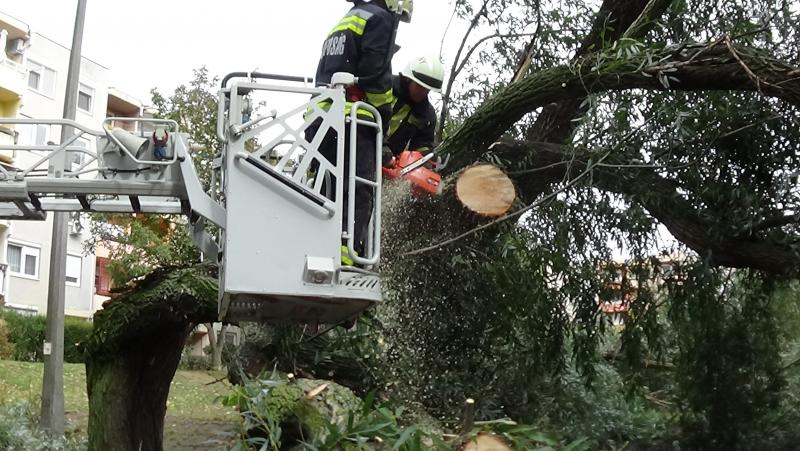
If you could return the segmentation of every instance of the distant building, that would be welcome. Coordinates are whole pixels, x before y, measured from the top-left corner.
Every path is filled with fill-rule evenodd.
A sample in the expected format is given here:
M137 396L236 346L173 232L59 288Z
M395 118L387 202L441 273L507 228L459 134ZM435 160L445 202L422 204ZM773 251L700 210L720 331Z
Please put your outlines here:
M615 261L607 264L601 270L610 276L610 281L603 292L597 295L597 301L600 311L609 316L613 325L620 326L624 324L625 317L638 297L640 288L644 287L655 289L664 285L667 281L672 280L679 276L676 269L679 264L686 261L686 256L680 255L678 256L665 256L653 257L644 262L639 263ZM644 281L640 285L640 280Z
M70 49L30 29L24 22L0 12L0 60L0 117L62 118ZM5 307L24 312L46 314L49 281L50 247L52 232L52 213L43 221L0 221L0 292ZM110 283L105 267L108 259L85 253L83 244L88 237L88 218L76 213L70 216L66 276L66 315L90 318L107 297ZM76 122L93 129L100 129L105 117L141 117L142 103L114 88L109 69L87 58L82 58L78 92ZM44 125L18 125L12 128L0 126L0 145L13 143L37 145L60 142L60 127ZM0 165L32 165L45 152L10 152L0 150ZM75 170L83 165L87 154L74 151L70 156L71 169ZM75 144L93 152L96 148L94 140L79 138ZM130 129L134 123L115 124Z

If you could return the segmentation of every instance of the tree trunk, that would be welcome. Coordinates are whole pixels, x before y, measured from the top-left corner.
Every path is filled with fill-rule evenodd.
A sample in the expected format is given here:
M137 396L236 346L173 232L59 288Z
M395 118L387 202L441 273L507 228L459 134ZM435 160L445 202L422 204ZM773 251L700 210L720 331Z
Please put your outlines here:
M225 334L229 325L225 324L222 327L218 335L213 334L213 326L211 330L210 340L212 336L215 337L215 345L212 346L212 363L213 369L218 370L222 369L222 351L225 344Z
M224 345L224 340L225 332L228 326L227 325L223 325L218 335L214 328L214 323L206 323L205 326L207 328L209 340L209 346L211 350L211 365L214 370L220 370L222 367L222 349Z
M170 385L176 371L187 336L192 327L178 324L174 324L141 336L142 340L128 348L119 350L115 359L87 359L87 387L89 399L89 428L90 436L89 449L98 451L163 450L163 430L167 399Z
M216 282L208 267L199 266L185 269L158 270L145 278L136 288L111 300L95 316L95 325L86 349L87 390L89 402L88 450L93 451L161 451L163 447L163 428L170 385L178 365L188 334L196 324L211 321L216 315Z

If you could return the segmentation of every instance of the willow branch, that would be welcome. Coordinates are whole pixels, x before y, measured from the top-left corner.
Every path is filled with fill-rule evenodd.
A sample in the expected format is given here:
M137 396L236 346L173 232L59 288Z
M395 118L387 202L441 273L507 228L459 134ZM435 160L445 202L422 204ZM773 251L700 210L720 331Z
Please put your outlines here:
M633 23L629 26L620 38L638 38L642 37L651 29L655 22L671 4L673 0L650 0Z
M677 183L663 176L660 168L635 167L622 164L624 156L616 151L607 163L600 161L596 163L592 178L594 188L622 195L646 209L650 215L666 227L675 238L697 253L712 265L756 269L790 277L800 276L800 254L780 238L780 234L757 237L753 232L744 236L718 224L725 223L724 212L716 212L711 209L700 210L679 188ZM492 151L502 154L527 154L535 156L530 166L541 169L535 177L517 176L512 177L518 186L522 198L538 198L552 186L559 186L565 176L572 176L589 165L587 161L588 151L575 155L575 149L551 143L508 141L496 144ZM783 215L768 218L756 223L753 228L762 231L798 222L800 217ZM614 165L612 170L603 168Z
M530 75L517 83L510 85L488 100L439 146L439 152L452 155L449 168L458 169L471 162L477 160L487 147L526 114L551 103L573 98L582 98L589 94L634 89L692 91L728 90L733 91L757 91L750 74L732 57L726 44L716 41L708 44L672 46L657 51L643 52L629 57L612 54L591 54L573 63L546 69ZM791 75L799 69L764 54L763 50L734 46L740 58L752 73L765 82L760 85L763 94L800 106L800 81ZM676 52L679 47L685 48Z
M485 15L487 6L489 0L484 0L482 6L472 19L464 35L454 58L448 78L447 84L442 97L442 108L435 135L435 140L438 142L441 138L443 128L447 117L447 113L449 106L453 83L458 74L456 68L460 61L461 55L469 37L481 18Z
M526 75L529 69L536 50L536 43L540 33L542 22L541 6L539 0L536 0L537 18L537 23L536 28L530 41L524 49L519 62L511 79L510 83L514 83L518 81Z

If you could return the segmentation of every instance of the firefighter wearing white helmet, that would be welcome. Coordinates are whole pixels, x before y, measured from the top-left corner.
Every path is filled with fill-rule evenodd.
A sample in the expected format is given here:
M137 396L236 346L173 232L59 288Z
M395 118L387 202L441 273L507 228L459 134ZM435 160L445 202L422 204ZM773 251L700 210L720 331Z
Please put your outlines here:
M411 60L400 74L393 77L393 97L392 113L388 131L386 135L384 153L384 166L390 165L393 157L398 155L405 150L415 150L425 154L433 149L434 134L437 120L436 113L428 98L429 91L441 92L444 75L444 67L438 58L428 56L424 56Z
M388 10L400 15L400 20L407 23L411 21L413 10L413 0L346 0L355 4L363 3L379 3L384 2Z

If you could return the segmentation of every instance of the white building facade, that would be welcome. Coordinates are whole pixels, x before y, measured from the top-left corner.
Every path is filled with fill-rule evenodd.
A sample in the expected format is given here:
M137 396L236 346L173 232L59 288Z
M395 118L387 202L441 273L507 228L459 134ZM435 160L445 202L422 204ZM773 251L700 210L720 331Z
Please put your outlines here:
M4 60L6 64L0 64L0 115L7 117L42 118L62 118L70 49L38 33L31 32L24 23L0 12L0 33L6 32ZM52 232L53 214L48 213L46 221L0 221L0 269L5 269L2 273L2 297L5 307L24 312L46 314ZM98 280L108 276L97 264L107 262L86 251L83 246L88 237L88 217L72 213L69 222L65 291L65 312L67 316L91 317L106 298L104 288L98 296L96 286L108 287L108 280ZM111 116L140 117L142 108L141 103L112 88L109 69L84 57L81 62L76 121L92 129L100 129L104 118ZM61 139L61 127L42 125L16 125L11 132L0 133L0 143L16 140L19 144L34 145L59 144ZM13 155L0 151L0 164L22 167L32 163L42 156L33 152L17 152ZM69 158L74 169L82 163L86 155L74 152ZM90 150L95 150L96 142L81 138L75 143Z

